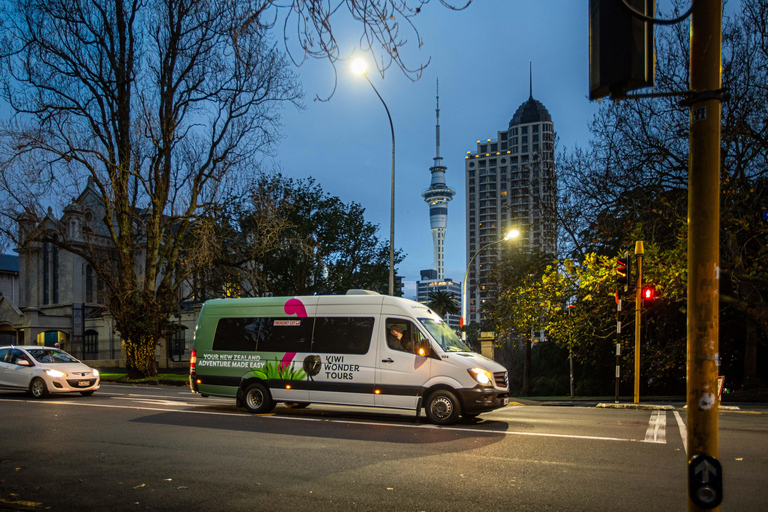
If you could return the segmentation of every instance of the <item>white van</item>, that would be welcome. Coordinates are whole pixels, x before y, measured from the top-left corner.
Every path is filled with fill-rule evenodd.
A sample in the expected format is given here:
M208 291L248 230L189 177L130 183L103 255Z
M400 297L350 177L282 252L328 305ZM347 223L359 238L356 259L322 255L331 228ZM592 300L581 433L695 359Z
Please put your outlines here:
M440 318L425 305L410 300L351 289L347 295L221 299L207 301L202 307L196 329L190 365L190 387L196 394L236 398L237 405L255 413L270 412L278 401L292 407L305 407L311 403L382 407L414 410L418 414L423 407L429 420L442 425L455 423L460 416L473 417L509 404L508 373L503 366L470 350Z

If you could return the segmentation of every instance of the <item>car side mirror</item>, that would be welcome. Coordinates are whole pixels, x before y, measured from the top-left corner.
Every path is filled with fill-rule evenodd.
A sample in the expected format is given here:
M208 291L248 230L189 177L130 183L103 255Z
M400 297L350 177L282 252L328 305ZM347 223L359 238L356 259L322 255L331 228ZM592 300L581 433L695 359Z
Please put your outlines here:
M20 359L15 363L20 366L31 366L29 361L24 359Z

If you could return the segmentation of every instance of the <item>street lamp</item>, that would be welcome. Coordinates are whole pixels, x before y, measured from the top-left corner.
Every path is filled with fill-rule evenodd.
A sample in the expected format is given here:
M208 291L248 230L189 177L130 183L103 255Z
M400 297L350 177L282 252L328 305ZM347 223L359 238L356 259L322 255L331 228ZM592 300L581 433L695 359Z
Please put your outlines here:
M391 130L392 148L391 192L390 233L389 258L389 295L394 296L394 245L395 223L395 134L392 119L388 108L382 97L368 77L367 72L367 63L362 59L355 59L352 64L352 69L355 74L361 75L367 80L382 103L387 114Z
M462 332L462 340L466 342L466 326L465 326L467 311L467 304L466 289L468 276L472 263L477 255L481 253L485 249L493 245L516 238L520 236L520 231L516 229L511 229L504 238L487 244L480 248L471 258L467 266L467 267L462 285L462 315L461 322L464 329Z

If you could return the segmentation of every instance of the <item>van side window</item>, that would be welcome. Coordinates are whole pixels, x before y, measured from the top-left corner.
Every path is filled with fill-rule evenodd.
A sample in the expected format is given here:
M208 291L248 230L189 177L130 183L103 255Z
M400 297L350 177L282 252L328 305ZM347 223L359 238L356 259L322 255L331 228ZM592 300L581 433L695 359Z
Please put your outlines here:
M374 317L321 317L315 319L314 333L312 343L312 352L325 353L352 354L365 354L369 351L374 322Z
M309 352L313 322L313 318L285 318L258 317L254 318L223 318L219 320L214 337L212 349L216 351L254 351L279 352Z
M414 326L410 321L402 319L390 319L386 320L386 334L387 344L391 349L401 351L418 354L419 348L424 348L428 342L419 329Z

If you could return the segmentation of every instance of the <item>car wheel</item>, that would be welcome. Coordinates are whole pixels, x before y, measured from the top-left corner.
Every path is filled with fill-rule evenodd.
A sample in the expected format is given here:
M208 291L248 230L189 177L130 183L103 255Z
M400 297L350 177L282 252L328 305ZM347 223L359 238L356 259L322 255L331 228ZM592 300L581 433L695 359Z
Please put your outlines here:
M285 406L289 408L298 409L302 409L307 407L311 404L308 402L285 402Z
M90 396L94 394L94 391L92 390L90 391L82 391L79 393L83 396Z
M246 388L243 395L243 403L246 409L252 413L265 413L269 412L274 408L275 404L268 389L260 383L253 383Z
M29 394L34 398L38 399L43 398L48 396L48 392L47 387L43 379L39 378L34 378L30 384L29 390Z
M460 415L460 404L456 396L451 392L447 390L437 390L429 396L425 407L427 416L431 423L442 425L451 425L457 422Z

